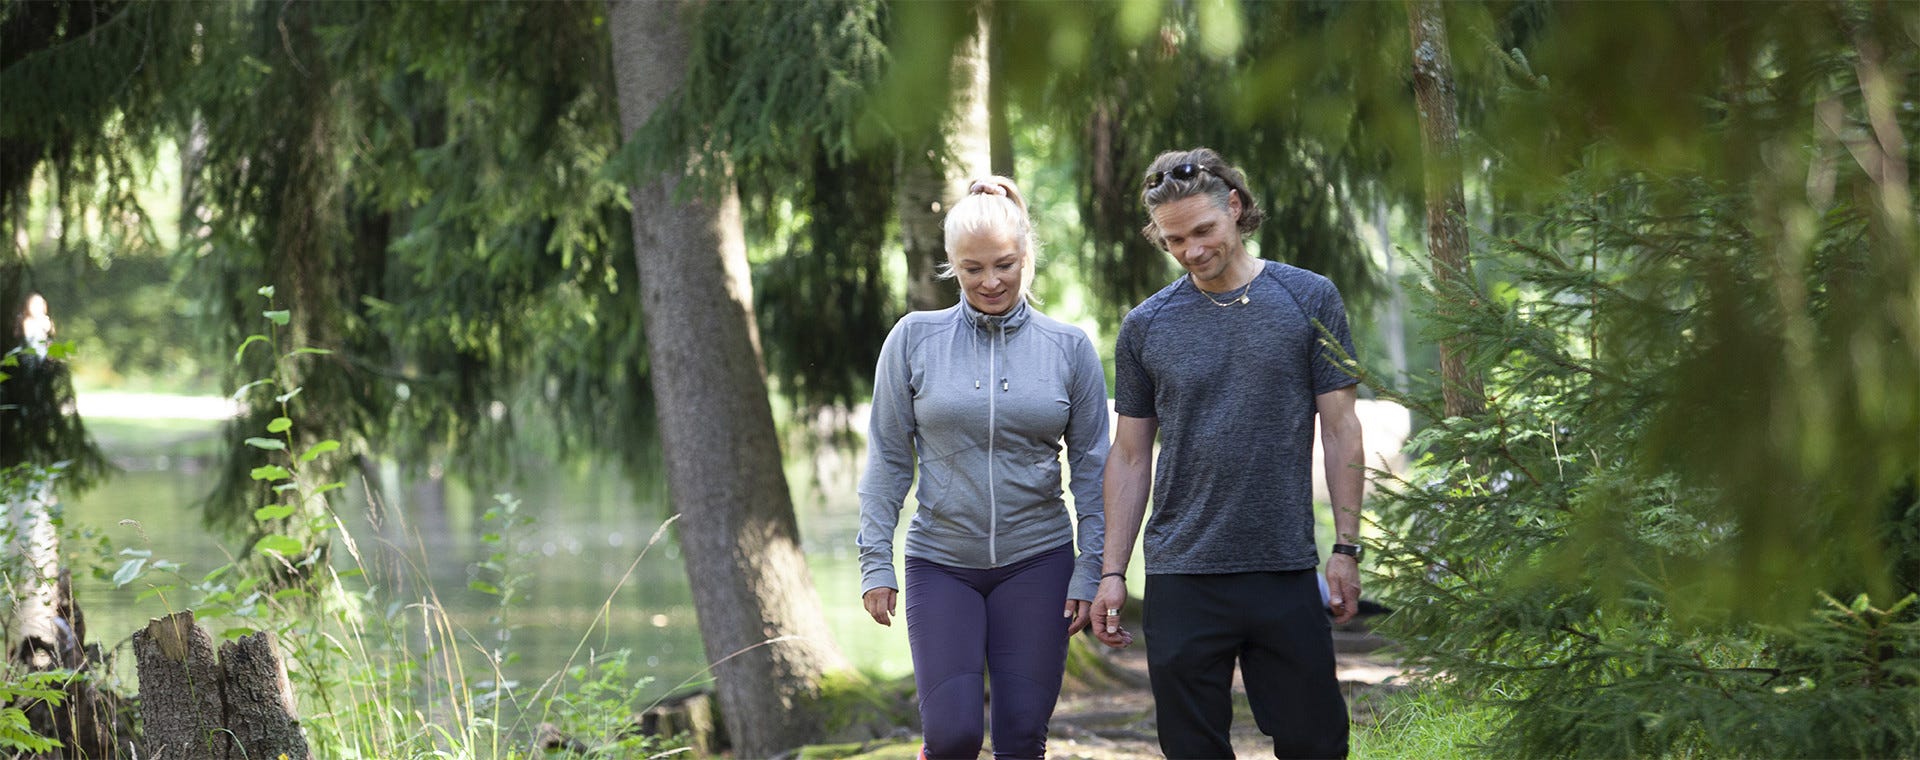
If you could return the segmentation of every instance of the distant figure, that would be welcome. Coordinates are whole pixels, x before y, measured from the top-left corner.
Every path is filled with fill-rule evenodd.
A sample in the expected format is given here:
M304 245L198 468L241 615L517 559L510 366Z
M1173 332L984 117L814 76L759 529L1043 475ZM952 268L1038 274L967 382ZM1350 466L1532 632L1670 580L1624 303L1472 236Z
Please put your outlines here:
M947 309L909 313L896 324L882 348L874 383L867 469L860 482L862 591L865 609L881 625L890 625L900 587L894 572L894 538L900 510L918 471L917 510L905 538L906 614L924 735L921 758L976 758L982 745L985 692L990 675L993 749L996 758L1039 758L1045 756L1047 727L1060 691L1069 638L1089 623L1089 606L1098 584L1104 533L1100 482L1109 444L1104 373L1096 350L1084 331L1048 317L1029 305L1035 245L1026 205L1011 180L995 177L979 181L949 212L944 223L948 263L941 275L958 278L962 301ZM1072 513L1063 501L1060 453L1064 444L1074 500Z
M34 292L27 296L22 314L21 323L25 347L41 358L46 356L54 329L53 323L50 317L47 302L41 294Z

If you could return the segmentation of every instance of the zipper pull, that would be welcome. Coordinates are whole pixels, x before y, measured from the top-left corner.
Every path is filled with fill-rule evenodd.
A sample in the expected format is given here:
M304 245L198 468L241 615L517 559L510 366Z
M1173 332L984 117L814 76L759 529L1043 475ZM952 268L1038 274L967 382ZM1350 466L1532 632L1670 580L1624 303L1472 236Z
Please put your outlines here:
M1003 392L1005 392L1009 390L1008 382L1006 378L1003 378L1001 383Z
M975 388L977 389L981 389L981 384L980 382L977 378L975 382Z

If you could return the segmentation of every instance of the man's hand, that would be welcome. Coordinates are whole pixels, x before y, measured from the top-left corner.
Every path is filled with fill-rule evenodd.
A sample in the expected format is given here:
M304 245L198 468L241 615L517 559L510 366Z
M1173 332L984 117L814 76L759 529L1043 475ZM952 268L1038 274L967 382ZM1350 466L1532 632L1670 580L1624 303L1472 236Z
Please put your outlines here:
M870 590L863 595L863 603L866 609L876 622L884 626L891 626L891 617L894 613L896 608L897 590L890 588L881 587Z
M1124 579L1116 576L1103 577L1092 605L1092 624L1095 636L1105 644L1115 648L1123 648L1131 644L1133 636L1120 625L1120 613L1128 599Z
M1351 620L1358 611L1360 596L1360 579L1356 558L1345 554L1333 554L1328 558L1326 576L1329 594L1328 602L1334 623L1340 624Z

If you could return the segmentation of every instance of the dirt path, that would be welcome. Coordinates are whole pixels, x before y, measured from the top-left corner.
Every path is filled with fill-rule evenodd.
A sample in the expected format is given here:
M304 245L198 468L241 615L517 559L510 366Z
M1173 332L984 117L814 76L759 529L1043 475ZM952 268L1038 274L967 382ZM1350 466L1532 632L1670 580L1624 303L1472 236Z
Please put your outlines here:
M1054 760L1157 760L1162 757L1156 739L1152 698L1147 685L1144 649L1138 646L1114 654L1113 658L1128 685L1093 688L1070 685L1061 696L1050 725L1048 756ZM1369 725L1376 717L1383 696L1404 688L1398 663L1387 651L1378 649L1384 642L1366 633L1335 632L1339 674L1355 725ZM1270 757L1273 749L1255 725L1247 706L1245 692L1235 673L1233 739L1239 757ZM917 738L834 751L809 752L804 759L855 758L862 760L914 760L919 746ZM982 750L981 758L991 758L990 750Z

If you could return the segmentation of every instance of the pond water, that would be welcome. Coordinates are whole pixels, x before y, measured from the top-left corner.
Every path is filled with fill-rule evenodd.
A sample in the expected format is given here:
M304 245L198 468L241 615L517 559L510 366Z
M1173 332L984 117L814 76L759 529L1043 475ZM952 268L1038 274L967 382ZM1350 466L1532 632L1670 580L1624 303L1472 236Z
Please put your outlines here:
M629 676L649 678L642 700L704 681L706 664L680 553L670 537L649 544L666 517L663 483L638 483L609 467L560 462L502 487L532 522L503 536L525 581L498 625L498 598L469 588L473 580L492 580L480 567L497 548L481 538L499 527L481 518L497 499L451 480L391 487L369 507L368 488L356 478L334 502L356 551L336 542L335 569L363 568L367 581L348 580L349 586L373 584L377 601L367 612L419 624L418 604L437 604L454 629L469 682L484 684L496 680L489 657L498 657L505 681L531 687L598 654L627 649ZM68 525L90 527L102 533L111 551L150 551L153 559L179 563L178 577L152 572L124 586L93 577L77 578L77 590L92 640L121 651L120 673L133 679L127 638L149 619L195 603L194 591L181 588L227 562L237 543L203 527L198 504L210 484L216 421L134 421L88 418L88 424L123 471L104 484L62 504ZM855 547L857 456L830 450L789 462L788 468L809 565L831 627L843 651L863 670L886 676L906 674L911 663L903 625L883 629L860 608L857 552ZM207 627L216 634L237 621L211 621ZM68 546L68 554L93 551L85 546ZM383 483L399 482L397 473L385 473ZM163 597L150 589L173 584Z

